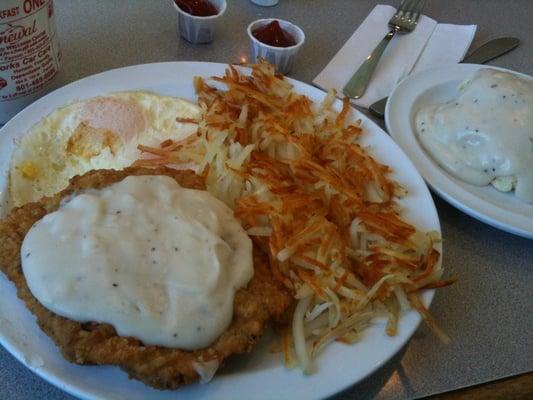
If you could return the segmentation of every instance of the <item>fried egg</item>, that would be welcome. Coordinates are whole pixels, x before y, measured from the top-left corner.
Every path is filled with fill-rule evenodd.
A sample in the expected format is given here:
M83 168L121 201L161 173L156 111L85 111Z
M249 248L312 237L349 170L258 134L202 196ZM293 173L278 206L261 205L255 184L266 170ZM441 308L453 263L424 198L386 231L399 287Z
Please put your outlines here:
M183 99L141 91L118 92L73 103L56 110L40 121L22 138L12 157L10 172L10 206L18 206L58 192L66 187L70 178L94 169L124 169L142 156L137 145L159 146L162 141L169 139L178 140L193 134L197 128L197 124L177 121L186 119L197 120L200 116L200 107Z

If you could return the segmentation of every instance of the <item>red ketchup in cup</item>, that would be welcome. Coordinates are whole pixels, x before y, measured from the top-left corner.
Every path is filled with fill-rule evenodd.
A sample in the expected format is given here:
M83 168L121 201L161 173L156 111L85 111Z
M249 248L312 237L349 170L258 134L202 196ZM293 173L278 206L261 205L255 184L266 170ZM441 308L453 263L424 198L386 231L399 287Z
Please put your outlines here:
M202 17L217 15L218 11L216 7L208 0L175 0L176 5L182 10L191 15L196 16L204 16Z
M296 41L292 35L282 29L278 21L275 20L264 26L258 28L252 31L252 34L256 39L265 44L276 47L288 47L296 45Z
M247 28L247 33L250 40L250 59L254 62L259 58L264 59L274 65L277 73L284 74L290 72L297 54L305 41L305 35L301 28L288 21L280 19L268 19L259 19L250 23Z

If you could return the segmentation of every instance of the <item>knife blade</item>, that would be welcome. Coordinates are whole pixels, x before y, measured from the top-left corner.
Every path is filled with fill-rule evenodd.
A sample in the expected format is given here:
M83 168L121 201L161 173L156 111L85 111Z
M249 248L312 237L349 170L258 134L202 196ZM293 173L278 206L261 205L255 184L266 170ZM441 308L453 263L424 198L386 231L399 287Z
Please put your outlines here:
M463 59L460 63L483 64L512 50L518 46L520 42L519 38L509 37L505 37L492 40L486 43L479 47Z
M509 37L500 38L494 39L482 45L473 51L460 62L462 63L483 64L512 50L518 46L520 42L519 38ZM382 119L384 118L385 108L388 97L386 97L374 103L369 107L369 111L375 116Z

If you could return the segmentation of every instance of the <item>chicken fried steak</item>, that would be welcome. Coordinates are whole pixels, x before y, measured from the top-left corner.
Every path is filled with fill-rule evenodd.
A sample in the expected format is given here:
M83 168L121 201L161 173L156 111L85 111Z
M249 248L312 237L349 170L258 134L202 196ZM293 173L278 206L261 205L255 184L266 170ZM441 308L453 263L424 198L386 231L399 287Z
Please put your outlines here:
M231 354L250 352L269 321L281 319L292 302L291 296L272 277L266 255L254 245L253 251L254 275L246 287L236 291L233 306L233 318L228 328L208 347L191 351L154 345L146 345L136 338L119 336L112 324L89 322L78 322L58 315L44 307L34 296L29 288L21 266L21 246L25 236L34 223L59 208L62 199L89 189L102 189L122 180L128 176L165 175L175 179L183 188L204 189L203 179L189 171L178 171L166 168L149 169L132 167L121 171L107 170L96 170L72 179L68 188L52 197L48 197L12 210L10 214L0 222L0 268L16 286L18 295L37 318L37 322L43 331L53 339L66 359L79 364L116 365L126 371L130 376L158 389L174 389L180 386L209 376L209 370L215 370Z

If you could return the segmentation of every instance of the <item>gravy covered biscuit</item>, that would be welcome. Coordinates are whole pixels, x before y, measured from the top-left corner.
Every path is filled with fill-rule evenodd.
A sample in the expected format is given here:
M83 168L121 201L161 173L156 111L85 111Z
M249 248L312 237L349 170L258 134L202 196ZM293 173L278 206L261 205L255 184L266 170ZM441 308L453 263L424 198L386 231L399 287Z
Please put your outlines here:
M510 191L514 189L517 197L527 203L533 203L533 80L519 77L511 73L488 69L481 69L459 86L459 96L443 104L428 105L420 109L415 118L416 132L425 150L447 171L457 178L474 185L483 186L491 184L497 189L503 191Z

